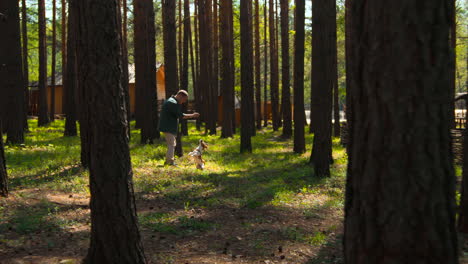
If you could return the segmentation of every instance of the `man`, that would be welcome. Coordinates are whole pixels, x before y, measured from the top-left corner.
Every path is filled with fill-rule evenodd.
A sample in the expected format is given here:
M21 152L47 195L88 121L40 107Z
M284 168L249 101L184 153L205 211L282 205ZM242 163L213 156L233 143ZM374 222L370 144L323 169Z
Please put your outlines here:
M188 98L188 92L184 90L179 90L175 96L172 96L164 102L160 116L159 126L159 130L164 133L167 145L167 149L165 165L170 165L175 166L174 158L174 154L176 143L176 138L178 127L178 119L183 118L183 119L198 118L200 113L184 114L181 109L181 104L187 102Z

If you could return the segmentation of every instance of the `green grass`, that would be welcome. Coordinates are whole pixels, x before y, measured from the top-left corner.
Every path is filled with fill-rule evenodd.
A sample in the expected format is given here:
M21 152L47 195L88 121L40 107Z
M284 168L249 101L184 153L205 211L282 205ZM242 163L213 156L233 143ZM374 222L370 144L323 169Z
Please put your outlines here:
M189 136L183 138L183 149L186 154L197 146L197 142L201 137L210 145L204 156L207 168L203 171L197 170L191 160L185 156L178 159L180 166L176 168L163 166L166 148L165 143L161 138L152 145L140 145L139 140L139 132L132 128L130 146L132 166L134 173L134 186L137 200L149 200L159 197L166 203L170 203L172 207L186 210L200 208L211 208L224 207L253 209L263 207L295 207L303 211L305 216L313 218L320 208L337 208L343 206L346 164L347 160L345 151L339 144L338 139L333 140L333 150L335 161L332 167L332 177L322 178L314 176L312 168L308 164L313 137L306 133L307 152L301 155L292 152L292 140L280 140L280 131L274 132L269 128L259 132L252 140L253 154L239 154L239 134L233 138L223 139L196 131L193 124L189 124ZM63 137L64 120L58 120L47 126L38 129L36 120L29 120L31 133L26 134L26 143L20 146L6 146L6 155L10 186L13 195L27 196L29 192L18 192L23 189L38 189L44 192L77 193L89 196L88 183L88 172L80 167L80 143L78 137ZM142 225L159 232L176 234L210 230L215 224L184 216L174 216L158 213L147 213L139 215ZM17 219L10 215L10 223L14 222L22 230L34 230L42 225L47 213L40 211L37 217L31 217L30 222L22 219L20 214ZM321 198L311 200L309 196Z

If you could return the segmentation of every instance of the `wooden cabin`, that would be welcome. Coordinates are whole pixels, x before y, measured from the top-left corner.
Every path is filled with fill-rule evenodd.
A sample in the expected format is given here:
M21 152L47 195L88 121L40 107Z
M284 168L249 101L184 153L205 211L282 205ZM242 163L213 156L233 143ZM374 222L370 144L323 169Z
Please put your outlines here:
M64 106L62 73L56 75L55 98L55 114L60 115L64 115ZM158 101L162 101L166 98L165 91L165 82L164 65L158 64L155 70L157 84L156 88ZM29 115L38 115L38 105L39 99L38 82L31 82L29 88ZM134 65L129 65L129 86L130 106L130 110L133 115L135 108L135 69ZM51 111L51 103L52 88L50 84L51 82L50 78L48 78L47 94L49 105L48 110Z

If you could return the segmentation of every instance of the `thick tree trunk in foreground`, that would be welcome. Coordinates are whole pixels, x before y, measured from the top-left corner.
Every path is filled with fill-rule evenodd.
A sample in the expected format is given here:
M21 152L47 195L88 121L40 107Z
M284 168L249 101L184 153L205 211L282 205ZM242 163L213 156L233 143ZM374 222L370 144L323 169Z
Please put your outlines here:
M346 191L344 250L346 263L404 263L447 264L458 263L455 223L455 178L451 148L449 107L453 99L449 90L450 64L453 59L449 44L450 18L446 1L426 0L423 5L403 0L385 1L374 1L352 0L349 7L349 32L353 37L349 50L350 67L348 72L352 83L350 94L351 112L349 152L348 177Z
M17 144L24 142L24 87L22 62L20 28L19 5L17 0L1 0L0 5L0 32L2 32L2 39L0 42L0 123L3 123L3 128L0 128L7 133L7 142Z
M38 9L39 21L38 25L39 27L38 32L39 30L39 82L38 86L39 90L39 101L38 105L39 110L38 117L38 126L44 126L50 122L48 112L47 87L47 64L46 27L46 21L45 0L38 0Z
M251 141L252 131L254 128L254 110L253 106L254 94L254 87L253 72L254 68L253 61L253 48L252 25L252 0L241 0L240 7L241 12L240 15L241 37L241 118L242 122L241 127L241 140L240 149L241 153L246 152L252 152L252 146Z
M304 153L306 149L305 146L305 134L304 129L305 121L304 98L304 56L305 34L305 0L296 0L295 3L296 7L295 18L295 39L294 62L294 153ZM288 50L283 49L283 53ZM286 118L284 122L286 123Z
M89 147L90 161L90 185L91 199L90 203L91 213L91 238L90 247L83 263L146 263L140 238L138 227L132 181L132 171L129 152L125 100L122 85L122 71L121 44L117 0L102 0L98 1L84 0L78 2L79 47L80 75L89 77L83 78L81 84L83 88L84 99L83 103L88 112L93 114L88 116L89 134L86 143Z
M290 74L289 51L289 0L280 0L281 10L281 38L282 60L282 108L283 126L283 130L282 137L287 139L291 137L293 132L292 129L292 116L291 103L290 96L291 98L290 85ZM302 41L302 48L302 52L304 52L304 41ZM305 29L302 26L302 35ZM295 50L298 50L297 42ZM303 75L299 77L303 79ZM303 65L302 67L302 74L303 72ZM296 38L298 37L296 34ZM303 95L302 98L303 101Z
M2 124L0 120L0 196L5 197L9 196L8 195L8 178L7 174L5 157L4 152L3 138L2 131Z
M141 144L152 144L157 135L157 105L156 82L156 75L155 32L155 16L152 0L136 0L132 3L134 4L135 50L135 88L140 97L139 114L140 118L141 140ZM165 68L169 71L168 67Z
M312 88L314 97L311 112L315 116L314 120L316 124L312 126L315 128L314 134L313 148L310 162L314 168L316 176L330 176L329 166L332 160L331 128L332 92L334 82L336 66L334 62L334 55L336 52L336 5L335 1L321 1L316 3L312 6L313 12L313 24L314 34L312 40Z
M231 34L233 25L232 16L232 0L222 0L220 3L220 41L222 50L221 71L221 78L223 101L223 121L221 138L233 137L233 118L232 111L235 111L233 101L234 103L234 78L233 80L234 72L234 58L231 56L234 51L234 46L233 39Z
M77 70L76 43L77 39L76 16L77 11L76 0L69 0L68 17L68 21L67 25L68 29L67 41L66 64L67 62L65 74L63 80L65 115L66 116L65 125L64 136L77 136L77 128L76 124L77 118L77 108L76 104L78 84L77 75Z
M458 212L459 212L458 223L458 230L463 233L468 234L468 129L465 128L463 138L464 138L463 143L463 168L461 188L460 194L461 192L460 204ZM465 117L468 122L468 115ZM468 101L464 102L468 104Z
M272 112L272 116L273 130L276 131L278 130L280 121L279 104L279 91L278 84L279 80L278 71L278 55L276 43L275 19L274 6L274 0L269 0L269 19L270 57L270 96Z

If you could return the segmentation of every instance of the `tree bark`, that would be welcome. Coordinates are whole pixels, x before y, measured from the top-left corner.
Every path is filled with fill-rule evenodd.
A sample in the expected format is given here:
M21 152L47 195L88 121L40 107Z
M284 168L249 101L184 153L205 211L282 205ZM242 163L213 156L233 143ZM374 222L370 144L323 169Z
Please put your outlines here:
M134 0L134 22L135 32L134 36L135 50L135 89L141 97L140 100L139 110L141 133L141 144L152 144L157 135L157 124L158 120L157 115L156 73L155 34L155 16L152 0ZM166 77L171 74L168 65L166 68ZM166 66L170 63L166 60Z
M296 0L295 3L296 8L295 15L295 38L294 61L294 153L304 153L306 149L305 144L304 125L305 121L304 98L304 56L305 34L305 0ZM284 45L285 39L283 39L283 52L288 52L288 49L284 49ZM286 58L283 55L283 63ZM283 74L285 73L283 69Z
M180 83L182 78L183 60L183 32L182 11L182 0L178 0L178 7L177 5L178 11L178 22L176 26L176 28L178 36L177 42L178 54L178 64L179 76L178 74L179 82L179 88L181 85Z
M282 108L283 126L283 130L282 137L288 139L292 136L292 114L290 96L291 98L290 85L290 75L289 52L289 0L280 0L281 10L281 31L282 65ZM304 41L301 42L303 43L298 45L302 45L302 53L303 51ZM295 50L298 50L297 42ZM302 35L304 30L302 27ZM303 68L302 70L302 76L303 74ZM302 91L303 89L303 83L302 85ZM303 79L303 76L300 77ZM298 37L296 34L296 38ZM295 89L295 93L297 92ZM303 101L303 94L302 99Z
M77 11L76 0L69 0L68 17L68 21L67 25L68 29L67 39L66 62L66 69L63 81L65 114L66 117L65 124L64 136L77 136L77 128L76 124L77 118L77 107L76 103L78 98L77 60L76 47L77 36L76 19ZM86 148L82 143L82 152ZM82 163L86 168L86 162ZM85 134L80 136L85 137Z
M29 109L29 72L28 51L27 18L27 14L26 1L22 0L22 10L21 8L22 16L22 45L23 43L22 50L23 76L24 88L24 130L25 132L29 131L28 117Z
M278 56L276 42L275 18L274 7L274 0L269 0L269 29L270 37L269 35L270 41L270 95L272 112L272 116L273 130L277 131L279 127L279 121L280 117L279 112L279 100L278 95L279 91L278 84L279 80L278 73Z
M0 120L0 196L4 197L8 197L9 192L8 191L8 178L5 159L4 150L2 128L2 123Z
M67 31L67 27L66 23L67 19L66 10L66 0L61 0L61 62L62 70L61 68L62 80L62 108L64 112L66 105L65 95L64 92L65 82L67 71L66 72L67 54L66 49L67 41L66 37Z
M212 27L213 37L212 39L213 43L213 61L212 65L213 69L212 80L211 93L210 91L211 103L210 110L211 118L209 123L210 135L216 135L217 122L218 116L218 106L219 84L219 39L218 28L219 24L218 13L218 0L212 0L213 7L213 11L212 22L210 23Z
M176 17L175 15L176 11L176 5L175 1L171 0L163 0L163 23L164 45L165 76L166 96L168 99L171 95L175 95L179 89L178 71L177 40ZM179 157L183 155L182 150L182 142L181 135L178 130L176 141L177 141L176 149L176 153Z
M24 86L22 60L21 47L20 25L19 10L19 5L18 1L12 0L2 0L0 4L0 32L2 32L2 39L0 42L0 121L3 125L2 132L7 132L7 143L19 144L24 142Z
M122 50L122 67L123 71L122 78L122 83L124 92L126 109L127 109L128 131L129 139L131 135L131 123L132 116L130 106L129 81L128 56L128 41L127 26L128 22L127 15L127 0L119 0L119 3L121 3L121 6L119 6L119 13L121 13L120 17L122 17L122 26L121 24L122 32L122 36L121 40L122 42L121 46ZM151 121L155 122L154 126L155 132L155 137L158 138L160 137L159 133L156 128L157 126L157 120L151 120ZM159 118L156 113L156 119ZM157 99L155 103L157 105Z
M267 29L268 25L267 12L267 1L269 0L265 0L264 5L264 101L263 122L264 120L263 126L266 127L268 126L268 114L267 110L268 106L268 95L267 91L268 83L268 45L267 47L268 40Z
M44 126L50 122L48 112L47 87L47 62L46 27L45 0L38 0L39 32L39 89L39 105L38 126Z
M459 231L466 234L468 233L468 139L468 127L463 131L465 132L464 136L463 147L463 174L462 176L460 205L459 211L458 226ZM466 61L468 66L468 47L467 45L466 52ZM466 89L468 89L468 67L467 68L467 75L466 84ZM468 120L468 114L465 113L466 122ZM464 100L467 107L468 105L468 101Z
M183 21L184 27L183 34L182 65L181 82L180 80L182 90L188 90L188 82L189 76L188 72L189 66L189 45L191 33L190 12L190 5L189 0L184 0L184 10ZM181 120L181 134L184 136L188 136L188 127L187 120ZM187 109L187 102L183 106L184 113ZM192 83L196 82L193 78Z
M52 17L53 15L52 22L52 56L51 61L52 59L51 72L51 91L50 114L50 121L54 121L55 119L55 99L56 77L56 38L57 40L56 33L56 0L52 0L53 6Z
M202 112L202 117L206 124L205 129L206 134L209 129L211 134L213 127L213 118L211 115L210 111L212 104L212 99L210 95L212 88L212 78L213 71L212 64L213 60L212 51L213 48L211 38L211 0L198 0L199 22L200 51L200 75L199 82L200 104Z
M116 0L102 0L98 1L86 0L77 2L78 7L79 53L79 73L84 96L83 106L88 112L93 114L88 116L89 134L86 143L89 147L90 159L90 185L91 199L90 203L91 213L91 240L89 250L83 263L146 263L139 232L132 180L132 172L128 142L127 122L124 93L122 85L122 64L120 24L120 19Z
M256 110L255 108L256 125L256 129L262 129L261 98L261 64L260 41L260 23L259 0L255 0L255 97L256 103L255 101Z
M461 195L460 200L458 223L458 230L462 233L468 234L468 127L463 132L463 156L462 154L463 162L463 167L461 187L460 191ZM465 114L465 121L468 121L468 115ZM465 104L468 105L468 101L465 100Z
M175 95L179 89L178 81L177 54L177 43L176 32L175 15L176 5L174 0L162 0L163 20L164 49L165 73L166 99L173 95Z
M223 119L221 138L233 137L233 128L232 111L235 111L233 102L234 94L234 82L233 78L234 74L233 62L234 58L231 56L234 51L234 42L231 34L233 25L232 16L232 0L224 0L220 2L220 41L222 49L221 74L221 81L223 92L222 91L223 99Z
M312 44L313 48L312 53L312 88L314 96L314 107L310 110L316 113L314 121L316 121L314 135L313 147L310 162L314 169L316 175L321 176L330 176L329 166L332 161L331 128L332 92L336 68L334 61L334 55L336 52L336 3L333 1L322 1L316 3L312 6L313 10L313 22L314 36L312 40Z
M200 118L196 118L196 128L199 132L201 129L202 119L204 119L203 107L201 102L202 94L200 83L201 70L200 66L200 59L199 52L200 54L199 31L199 23L202 18L200 17L198 12L200 5L199 0L195 0L194 6L195 12L194 20L195 48L195 62L197 81L197 85L194 87L196 91L194 92L195 100L195 104L196 108L201 115Z
M457 240L455 225L455 179L451 149L450 122L449 110L452 99L449 88L450 66L453 54L449 47L450 13L446 1L428 0L423 5L403 0L380 2L374 1L352 0L349 4L349 28L352 39L349 48L350 67L348 72L352 84L349 96L352 110L348 116L351 120L350 125L349 160L346 193L344 248L345 262L349 264L360 263L458 263Z
M251 139L254 122L253 115L254 111L253 107L254 95L254 79L253 72L254 68L253 61L253 48L252 25L252 0L240 0L240 16L241 38L241 122L242 120L241 128L241 138L240 153L248 152L251 153L252 149Z

